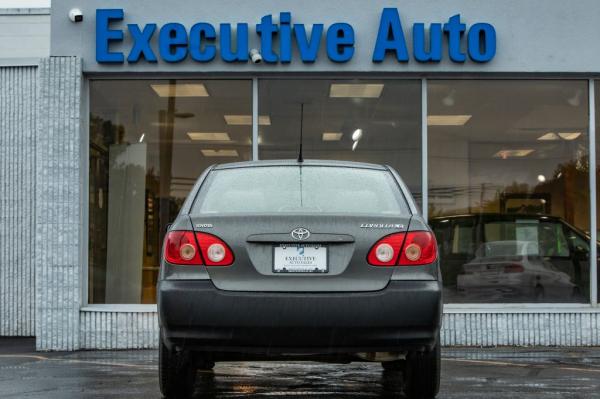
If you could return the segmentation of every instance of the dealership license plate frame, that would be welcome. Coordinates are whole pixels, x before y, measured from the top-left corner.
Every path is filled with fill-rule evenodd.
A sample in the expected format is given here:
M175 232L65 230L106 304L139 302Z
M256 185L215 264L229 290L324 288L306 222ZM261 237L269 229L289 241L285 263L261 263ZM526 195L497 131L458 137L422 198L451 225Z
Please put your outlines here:
M272 272L276 274L327 274L329 271L329 250L328 246L317 244L302 244L293 243L289 244L278 244L273 246L273 252ZM278 250L288 251L291 248L310 248L314 249L318 252L325 252L319 255L321 258L317 267L311 269L306 267L294 267L288 268L284 266L278 266L278 258L277 256ZM319 264L324 261L324 265Z

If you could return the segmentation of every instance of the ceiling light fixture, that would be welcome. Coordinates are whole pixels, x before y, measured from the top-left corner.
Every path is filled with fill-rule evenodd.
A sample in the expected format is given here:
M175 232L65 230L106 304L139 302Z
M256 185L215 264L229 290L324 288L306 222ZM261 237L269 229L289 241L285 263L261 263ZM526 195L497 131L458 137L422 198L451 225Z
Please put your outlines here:
M427 118L427 122L428 126L463 126L471 119L472 115L429 115Z
M188 132L187 134L190 139L196 141L231 141L229 134L225 132Z
M352 137L353 143L352 147L352 151L355 151L359 142L363 136L363 130L359 128L353 132Z
M532 149L518 149L514 150L500 150L492 157L506 159L512 157L524 157L529 155L535 151Z
M560 140L560 138L556 133L552 132L549 132L537 138L537 140L542 141L547 141Z
M216 150L212 149L202 149L201 151L204 156L207 157L238 157L239 155L237 151L238 150L220 149Z
M329 98L379 98L381 94L385 84L344 84L334 83L330 85L330 89Z
M252 125L252 115L224 115L225 122L229 125L244 125L248 126ZM258 119L259 119L259 125L271 125L270 115L260 115Z
M358 142L363 136L363 130L359 128L354 131L352 135L352 140L356 142Z
M322 141L340 141L343 135L343 133L339 132L325 132L323 133L322 134Z
M145 133L142 133L139 139L139 143L142 143L145 137Z
M579 132L559 132L558 135L561 138L569 141L577 139L583 133Z
M200 83L177 83L175 84L151 84L150 86L156 93L160 97L208 97L209 95L204 85Z

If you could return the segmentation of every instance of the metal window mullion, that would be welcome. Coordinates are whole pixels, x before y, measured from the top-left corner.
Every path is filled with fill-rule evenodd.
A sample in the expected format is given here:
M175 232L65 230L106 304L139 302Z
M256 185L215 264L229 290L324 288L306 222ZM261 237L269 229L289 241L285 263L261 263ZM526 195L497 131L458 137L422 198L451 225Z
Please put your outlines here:
M256 161L259 159L258 150L258 128L259 124L258 111L258 79L253 77L252 82L252 160Z
M597 265L597 227L596 190L596 146L595 95L595 81L591 78L588 85L589 107L589 179L590 201L590 234L591 238L590 247L590 299L592 306L597 306L598 302Z
M422 174L422 215L426 222L428 221L428 135L427 116L428 112L427 101L427 79L423 78L421 81L421 127L422 131L421 144L422 148L421 149L422 158L421 162Z

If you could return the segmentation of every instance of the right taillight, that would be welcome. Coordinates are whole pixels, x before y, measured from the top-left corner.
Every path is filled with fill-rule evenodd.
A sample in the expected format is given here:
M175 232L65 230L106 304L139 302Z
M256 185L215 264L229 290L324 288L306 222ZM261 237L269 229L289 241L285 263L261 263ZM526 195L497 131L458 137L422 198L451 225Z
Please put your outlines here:
M165 260L171 264L184 265L203 265L194 233L190 231L171 231L166 234L163 251Z
M421 265L433 263L437 258L437 253L435 237L431 232L424 231L407 232L402 252L401 253L398 265L403 266Z
M518 264L509 264L504 266L504 273L522 273L524 272L524 268L522 265Z
M379 240L370 250L367 257L367 262L372 265L377 266L412 266L428 264L434 262L437 258L437 254L435 238L432 233L425 231L415 231L406 233L397 233L386 236Z

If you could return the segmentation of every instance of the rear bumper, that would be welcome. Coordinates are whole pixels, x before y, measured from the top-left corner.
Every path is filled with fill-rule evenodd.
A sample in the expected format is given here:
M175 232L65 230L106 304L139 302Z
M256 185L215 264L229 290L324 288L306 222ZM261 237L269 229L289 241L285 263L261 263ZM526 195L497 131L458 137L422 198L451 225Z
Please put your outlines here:
M384 351L424 350L431 347L436 343L441 321L442 308L440 283L436 281L391 281L384 290L373 292L343 293L313 293L247 292L224 291L216 289L210 280L183 281L163 280L158 285L158 307L161 330L166 343L200 351L266 354L299 353L324 354Z

